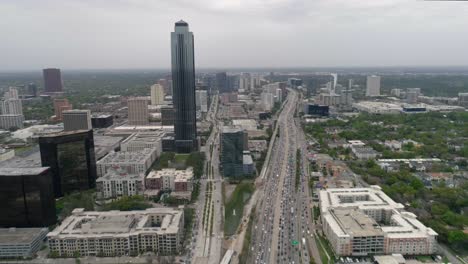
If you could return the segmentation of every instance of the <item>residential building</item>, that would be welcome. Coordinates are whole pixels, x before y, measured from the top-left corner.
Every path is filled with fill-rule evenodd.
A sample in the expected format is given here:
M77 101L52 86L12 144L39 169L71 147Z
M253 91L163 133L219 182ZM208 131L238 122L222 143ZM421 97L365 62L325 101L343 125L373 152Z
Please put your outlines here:
M63 83L62 81L60 69L53 68L49 68L47 69L43 69L44 88L44 92L46 93L50 93L63 92Z
M375 159L379 154L379 153L369 146L360 146L354 145L350 147L352 152L358 159L362 159L366 160L371 159Z
M191 192L193 188L193 171L192 166L184 170L177 170L174 168L165 168L161 170L154 170L150 172L147 176L145 180L145 188L148 190L159 190L163 191L184 192Z
M366 95L366 96L371 97L376 96L380 96L380 88L381 78L382 77L373 75L371 76L367 76Z
M249 91L249 90L251 87L251 77L250 73L242 73L239 78L239 90L245 91Z
M162 138L165 137L166 133L162 131L156 131L152 132L145 132L135 133L126 138L121 144L121 151L139 151L143 150L147 148L154 149L156 150L156 157L159 157L162 152Z
M164 88L162 85L158 84L153 84L155 85L152 85L150 89L151 89L150 93L151 103L153 105L162 105L164 102L165 93L164 92Z
M404 205L395 202L384 193L379 186L373 185L368 188L330 188L319 192L321 217L324 232L336 256L361 256L391 254L397 253L405 255L431 255L437 251L437 233L422 224L413 213L404 211Z
M51 168L55 197L60 197L71 192L91 189L95 187L96 173L96 165L93 132L92 130L77 130L75 131L67 131L46 135L39 137L39 143L41 156L42 166Z
M120 169L124 170L130 174L146 174L157 157L157 149L147 149L149 148L137 151L129 151L111 152L103 158L97 162L97 176L100 177L105 175L109 170L114 169Z
M148 99L145 97L136 97L128 99L127 103L128 109L128 124L138 126L147 125L149 124L148 103Z
M274 94L272 94L268 92L262 92L260 96L261 104L263 110L266 111L271 111L273 107L275 102L274 98Z
M18 91L17 89L13 87L9 87L9 89L4 95L4 100L0 102L1 110L2 115L23 115L22 103L18 96Z
M221 132L220 139L220 169L224 177L239 177L244 175L243 166L244 136L244 132L241 128L237 127L223 127Z
M96 180L97 199L113 199L123 196L143 195L144 190L144 182L145 176L143 173L137 174L130 174L124 170L118 169L112 170L111 168L104 176L100 177Z
M52 178L50 174L50 169L46 167L25 168L19 167L6 167L2 166L0 169L0 201L1 199L0 208L1 212L0 217L0 227L41 227L53 225L56 221L55 202L53 190Z
M57 227L51 232L47 234L50 250L58 253L59 256L68 257L73 257L77 252L82 256L121 256L130 255L135 256L143 252L148 251L155 252L159 255L178 255L182 249L183 241L183 230L184 220L183 209L163 208L150 208L145 210L135 211L114 211L104 212L86 211L79 208L72 211L72 215L68 217Z
M62 117L64 125L64 131L85 130L91 130L92 128L91 117L91 111L89 110L67 110L62 112Z
M175 122L174 126L175 136L175 147L177 152L182 153L189 153L198 149L197 135L196 118L195 89L194 37L193 33L189 31L189 24L182 20L175 23L175 30L171 34L172 77L173 83L173 102L175 113Z
M0 259L33 258L35 253L40 250L48 232L48 228L16 228L0 228Z
M58 121L62 121L62 115L63 111L70 110L72 110L73 106L69 103L68 99L64 98L59 99L59 98L55 99L54 98L53 105L54 103L54 108L55 120Z

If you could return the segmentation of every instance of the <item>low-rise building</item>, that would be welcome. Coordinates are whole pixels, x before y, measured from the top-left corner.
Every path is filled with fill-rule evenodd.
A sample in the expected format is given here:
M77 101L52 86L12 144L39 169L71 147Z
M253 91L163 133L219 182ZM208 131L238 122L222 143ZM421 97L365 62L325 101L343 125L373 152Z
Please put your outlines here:
M51 232L46 235L49 241L50 252L54 252L63 257L71 257L78 253L82 256L113 256L138 255L140 252L151 251L161 255L174 255L179 253L182 247L183 241L183 227L184 223L183 210L180 208L176 209L170 208L151 208L139 211L111 211L105 212L85 211L81 208L78 208L57 227Z
M193 169L194 168L190 167L185 170L177 170L173 168L167 168L160 170L151 171L147 176L145 182L145 188L149 190L174 191L172 192L191 192L193 188L192 179L193 181Z
M122 196L126 196L141 195L144 193L144 174L129 174L128 172L121 170L110 170L103 176L98 178L96 181L97 199L114 199Z
M335 254L339 256L360 256L390 254L397 253L405 255L429 255L435 253L437 249L437 233L430 228L423 225L414 214L404 211L404 205L395 202L384 193L379 186L374 185L369 188L344 188L321 190L319 194L321 215L323 230L328 239Z
M48 228L0 228L0 259L17 258L29 258L33 257L36 252L39 251L45 239L48 232Z
M167 134L163 131L155 131L151 132L145 132L135 133L131 135L121 143L121 151L140 151L146 148L155 149L157 157L159 157L162 151L162 142L161 144L162 138Z
M131 174L146 174L157 157L156 149L142 149L144 150L128 152L130 151L111 152L103 158L97 162L97 176L99 177L103 176L111 169L122 169L126 171Z
M252 175L254 171L254 165L252 157L249 152L244 152L243 157L243 171L244 175Z
M374 159L380 154L371 147L367 146L351 146L351 150L354 155L359 159L363 159L365 160L370 159Z

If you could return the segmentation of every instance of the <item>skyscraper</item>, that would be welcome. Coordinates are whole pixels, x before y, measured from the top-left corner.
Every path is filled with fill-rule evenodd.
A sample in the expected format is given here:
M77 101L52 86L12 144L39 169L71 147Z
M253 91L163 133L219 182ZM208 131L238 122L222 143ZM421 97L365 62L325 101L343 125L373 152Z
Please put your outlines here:
M37 97L38 95L37 85L35 83L32 83L28 84L28 90L29 94L33 96L33 97Z
M245 141L244 131L238 127L223 127L222 132L220 136L220 165L223 176L228 177L239 177L243 175L243 161L244 139Z
M54 107L55 119L57 121L61 121L62 119L62 115L63 111L70 110L72 110L72 104L69 103L68 99L64 98L56 98L58 99L54 99L53 103Z
M175 23L175 30L171 34L172 77L173 83L173 102L175 113L175 123L174 127L175 135L175 147L177 152L182 153L188 153L197 150L196 112L195 91L195 77L194 54L194 42L193 33L189 31L189 25L183 20Z
M158 84L153 84L155 85L152 85L150 89L151 89L150 93L151 103L153 105L160 105L164 103L164 96L165 98L164 92L164 88L162 85Z
M62 92L63 90L63 86L60 69L53 68L49 68L47 69L43 69L43 75L45 92L48 93Z
M371 96L369 97L376 96L380 96L380 80L381 82L380 76L376 76L374 75L372 76L367 76L367 77L366 96Z
M148 104L148 99L145 97L134 97L136 98L132 98L128 99L127 103L128 109L128 124L131 125L146 125L149 123Z
M22 107L22 103L18 96L18 91L15 87L10 87L8 91L4 95L4 100L0 102L1 115L0 116L0 128L4 129L17 128L23 128L23 123L24 119Z
M46 135L39 138L39 142L42 166L50 168L53 180L53 188L55 197L60 197L71 192L90 189L95 187L96 177L96 165L93 132L92 130L80 130L76 131L69 131Z
M64 129L65 131L84 130L88 130L92 129L91 118L91 114L90 110L66 110L68 111L63 111L62 115L63 117Z
M220 73L216 73L216 78L215 80L216 84L216 88L219 92L220 93L230 92L228 85L227 75L226 72L218 72Z

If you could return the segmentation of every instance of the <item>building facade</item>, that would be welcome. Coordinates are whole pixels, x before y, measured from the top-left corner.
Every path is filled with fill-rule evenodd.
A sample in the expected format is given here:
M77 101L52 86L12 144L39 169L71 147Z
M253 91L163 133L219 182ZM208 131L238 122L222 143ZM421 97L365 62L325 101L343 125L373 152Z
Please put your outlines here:
M48 228L0 228L0 259L27 258L32 258L37 251L39 251L45 239L48 232Z
M189 31L189 27L187 23L183 21L175 22L175 30L171 34L172 77L173 83L173 102L175 113L175 122L174 126L175 136L175 147L177 152L182 153L189 153L197 150L198 146L197 139L196 114L195 89L194 43L193 33Z
M53 68L49 68L47 69L43 69L44 88L44 92L46 93L50 93L63 92L63 84L60 69Z
M4 115L0 115L0 127L1 129L5 129L7 130L11 128L23 128L24 126L23 121L24 123L24 116L22 115L6 114Z
M145 132L135 133L126 138L121 144L121 151L141 151L148 148L156 150L156 157L159 157L162 152L162 139L165 135L165 133L161 131L154 132Z
M100 177L104 176L109 170L116 169L120 169L125 171L130 174L146 174L157 157L157 153L156 149L149 149L147 148L142 150L136 151L129 151L111 152L103 158L97 162L97 176Z
M69 103L68 99L64 98L56 98L58 99L54 99L53 103L54 107L55 120L57 121L61 121L62 119L62 115L63 111L72 110L73 106Z
M109 170L104 176L100 177L96 180L97 199L113 199L124 196L142 195L144 191L144 174L130 174L123 170Z
M136 98L132 98L128 99L127 103L128 109L128 124L138 126L143 125L147 125L149 124L148 103L148 99L144 97L134 97Z
M113 125L113 115L109 114L100 114L96 115L91 116L91 120L92 128L105 128L109 127Z
M380 76L377 76L373 75L371 76L367 76L366 92L366 96L370 97L375 96L380 96L380 86L381 80Z
M193 189L193 185L192 181L193 179L193 169L190 167L185 170L177 170L173 168L167 168L160 170L155 171L151 171L148 175L145 180L145 188L149 190L160 190L164 191L185 192L191 192Z
M155 84L151 86L150 91L151 104L154 105L160 105L164 103L164 99L165 95L164 92L164 88L162 85L158 84Z
M84 130L88 130L92 129L91 118L91 111L89 110L68 110L62 112L62 116L64 125L64 131Z
M244 136L244 132L241 128L237 127L223 127L222 132L220 136L220 167L223 176L228 177L238 177L243 176L244 171L243 166Z
M0 227L42 227L52 225L56 223L55 201L53 191L52 179L49 168L2 168L0 170L0 198L2 202L0 205L1 214L0 215Z
M56 252L59 256L68 257L72 257L77 251L82 256L123 256L128 255L135 256L143 252L150 251L162 255L175 255L181 252L183 241L183 235L184 217L182 209L162 208L150 208L143 211L133 211L85 212L84 209L75 209L71 215L63 221L61 225L48 234L49 246L51 251Z
M92 130L79 130L75 131L67 131L43 136L39 138L39 143L41 156L42 166L50 167L53 179L55 197L60 197L71 192L90 189L95 187L96 173L96 166L93 134Z

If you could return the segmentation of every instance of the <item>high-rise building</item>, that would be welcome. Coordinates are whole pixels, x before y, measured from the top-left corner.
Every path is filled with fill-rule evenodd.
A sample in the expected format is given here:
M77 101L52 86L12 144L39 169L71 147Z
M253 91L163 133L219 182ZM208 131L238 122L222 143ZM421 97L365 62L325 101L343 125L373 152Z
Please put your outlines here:
M33 83L29 83L31 84L28 84L28 90L29 94L33 96L33 97L37 97L38 96L38 92L37 85Z
M109 114L93 114L91 118L92 127L95 128L105 128L109 127L113 125L113 115Z
M4 93L4 100L0 102L2 114L5 115L23 115L22 104L20 99L19 98L17 89L13 87L9 87L8 91Z
M72 110L73 106L69 103L68 99L64 98L56 98L58 99L54 99L53 104L54 106L55 120L60 121L61 121L63 117L62 115L63 111L70 110Z
M250 82L251 84L251 80L252 81L250 73L242 73L239 78L239 90L248 91L251 87Z
M220 167L223 176L228 177L238 177L243 176L243 160L244 142L245 138L244 136L244 132L241 128L237 127L223 127L222 132L220 138Z
M196 90L196 109L201 111L202 112L207 112L208 110L208 100L207 91L205 90Z
M134 97L136 98L132 98L128 99L127 103L128 109L128 124L131 125L146 125L149 123L148 104L148 99L145 97Z
M45 93L51 93L62 92L63 90L63 83L62 81L60 69L53 68L49 68L47 69L43 69L44 88Z
M151 103L153 105L160 105L164 103L164 99L165 95L164 92L164 88L162 85L158 84L153 84L155 85L152 85L150 89L151 89L150 93Z
M458 104L461 106L468 107L468 93L458 93Z
M218 72L220 73L216 73L216 78L215 83L216 81L216 88L219 92L220 93L230 92L228 85L228 81L226 72Z
M367 96L371 97L374 96L380 96L380 86L381 80L380 76L377 76L373 75L371 76L367 76L366 95Z
M23 128L24 126L23 121L24 123L24 116L22 115L18 115L7 114L3 115L0 115L0 128L3 129L19 128Z
M69 131L51 134L45 136L39 137L39 142L42 166L46 166L51 168L55 197L60 197L70 192L90 189L95 187L96 175L96 162L95 157L93 131L77 130L79 131Z
M161 121L163 126L174 126L175 114L174 108L171 106L165 106L161 107Z
M64 129L65 131L82 130L88 130L92 129L91 118L91 114L90 110L66 110L68 111L63 111L62 115L63 117Z
M189 31L188 23L182 20L175 23L175 30L171 34L172 75L173 85L173 102L175 113L175 123L174 127L175 135L175 147L177 152L182 153L188 153L197 150L196 110L195 93L195 77L194 54L194 42L193 33Z
M261 105L264 111L271 111L274 105L274 96L272 93L266 92L262 92L261 95Z
M52 179L49 168L1 168L0 169L0 202L0 227L43 227L52 225L56 223L55 201L53 190Z

